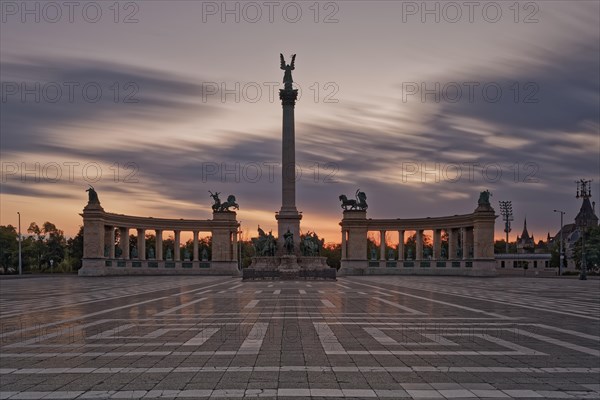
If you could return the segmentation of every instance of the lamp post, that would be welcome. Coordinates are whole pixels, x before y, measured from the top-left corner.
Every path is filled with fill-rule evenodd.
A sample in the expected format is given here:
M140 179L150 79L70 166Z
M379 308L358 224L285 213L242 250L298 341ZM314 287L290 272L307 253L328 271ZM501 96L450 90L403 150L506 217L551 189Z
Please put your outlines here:
M510 222L514 220L513 216L512 207L512 201L499 201L500 206L501 214L505 223L504 231L506 234L506 253L509 253L509 232L511 232L511 226Z
M563 233L563 217L565 213L564 211L556 209L552 211L560 213L560 226L561 224L560 232L559 253L559 269L558 273L559 277L562 276L562 267L564 258L564 254Z
M20 212L17 212L18 216L18 267L19 275L22 275L22 244L21 227L20 216Z

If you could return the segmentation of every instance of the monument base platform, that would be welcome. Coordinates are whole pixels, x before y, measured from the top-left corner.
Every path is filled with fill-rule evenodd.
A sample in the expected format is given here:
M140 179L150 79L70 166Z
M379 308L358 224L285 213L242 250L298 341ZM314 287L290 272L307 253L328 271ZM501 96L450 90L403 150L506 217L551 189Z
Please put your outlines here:
M82 267L78 272L78 276L103 276L126 275L215 275L238 276L240 275L236 261L172 261L168 260L108 259L83 259L83 263Z
M284 256L262 257L253 257L251 265L248 267L257 270L296 270L303 269L308 270L321 269L325 269L329 268L326 262L326 257L310 257L302 256L298 257L294 255L282 255Z
M454 276L467 276L488 277L497 275L494 260L484 259L448 260L369 260L353 260L347 259L341 261L341 267L337 274L340 276L373 275L431 275Z

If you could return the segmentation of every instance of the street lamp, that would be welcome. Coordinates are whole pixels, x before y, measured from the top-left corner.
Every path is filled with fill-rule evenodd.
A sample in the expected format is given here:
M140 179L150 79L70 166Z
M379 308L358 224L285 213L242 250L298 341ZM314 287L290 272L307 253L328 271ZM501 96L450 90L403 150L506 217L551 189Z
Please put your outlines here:
M20 216L20 212L17 212L18 216L18 244L18 267L19 275L22 275L22 244L21 227Z
M500 206L501 214L505 223L504 231L506 234L506 253L509 253L509 232L511 232L511 226L510 222L514 220L513 216L512 205L512 201L499 201Z
M563 262L564 256L563 232L563 217L565 213L564 211L555 209L553 212L559 212L560 214L561 225L560 232L559 254L559 269L558 273L559 277L560 277L562 273L561 270Z
M585 218L580 218L578 221L576 217L576 222L580 233L582 241L581 258L581 271L579 277L580 280L587 280L587 267L585 249L585 233L587 225ZM587 180L581 179L580 181L576 181L577 185L577 191L576 198L583 198L585 202L591 195L591 180Z

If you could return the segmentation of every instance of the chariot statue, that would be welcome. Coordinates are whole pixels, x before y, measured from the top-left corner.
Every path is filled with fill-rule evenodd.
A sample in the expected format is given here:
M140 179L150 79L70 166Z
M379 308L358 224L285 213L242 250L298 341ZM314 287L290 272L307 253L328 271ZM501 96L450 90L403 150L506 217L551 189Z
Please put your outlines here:
M340 195L338 199L342 202L341 206L345 211L352 210L367 210L368 206L366 201L367 197L365 192L361 192L359 188L355 194L355 199L348 199L346 195Z
M219 197L220 193L219 192L213 193L209 191L210 195L213 199L214 203L212 207L213 212L225 212L230 211L229 208L239 209L239 205L236 203L236 199L234 195L229 195L226 201L222 203Z

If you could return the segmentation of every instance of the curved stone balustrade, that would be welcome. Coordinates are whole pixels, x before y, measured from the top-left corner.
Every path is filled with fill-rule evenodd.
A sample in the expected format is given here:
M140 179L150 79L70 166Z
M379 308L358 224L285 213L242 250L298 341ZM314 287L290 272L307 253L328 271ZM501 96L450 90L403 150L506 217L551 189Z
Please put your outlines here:
M113 275L196 274L213 274L238 275L237 244L237 232L239 228L235 211L214 212L212 220L171 219L133 216L105 212L99 203L88 203L81 214L84 222L84 254L79 275L90 276ZM192 232L193 251L186 260L180 258L181 232ZM212 236L211 258L200 251L198 232L210 232ZM163 254L163 235L165 231L173 231L174 244L170 254ZM146 248L146 231L152 231L155 235L155 242L151 250ZM136 231L137 243L132 248L129 244L129 233L132 229ZM119 229L119 237L128 239L115 246L115 229Z
M340 273L348 275L381 274L467 275L482 276L492 276L496 274L494 256L494 224L497 217L492 206L480 204L474 212L470 214L436 217L401 219L368 219L366 211L360 210L345 210L340 224L342 228L342 256ZM368 258L367 237L369 231L378 231L380 235L380 247L378 256ZM416 231L416 252L409 260L405 255L405 231ZM392 260L386 252L386 233L390 231L398 232L399 240ZM431 256L425 256L423 250L423 231L433 231L433 251ZM448 238L448 249L446 257L442 257L442 231L446 231Z

